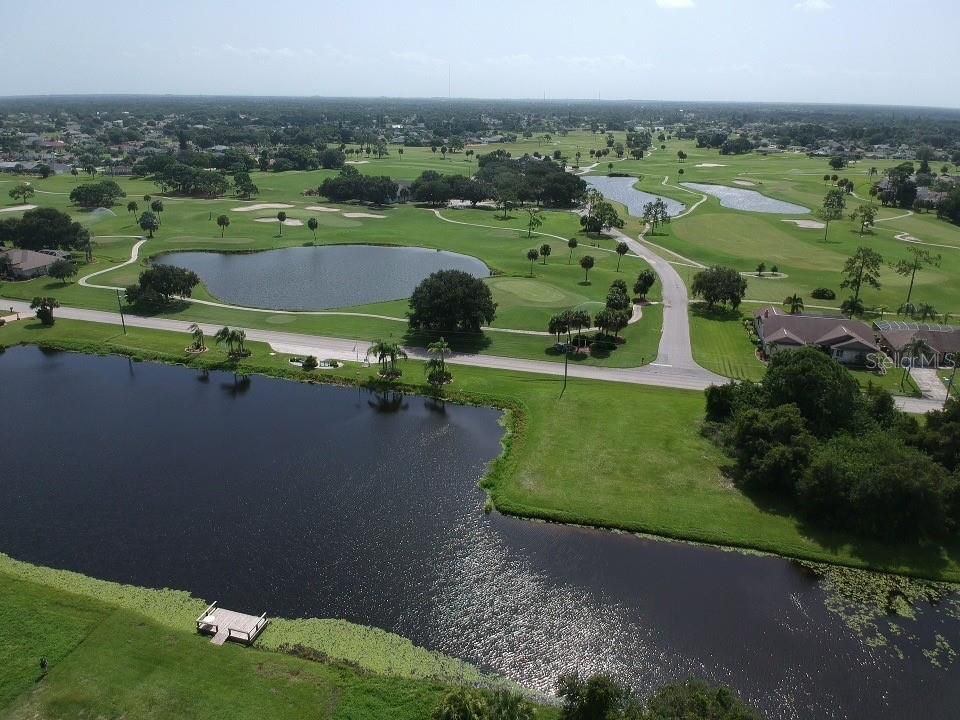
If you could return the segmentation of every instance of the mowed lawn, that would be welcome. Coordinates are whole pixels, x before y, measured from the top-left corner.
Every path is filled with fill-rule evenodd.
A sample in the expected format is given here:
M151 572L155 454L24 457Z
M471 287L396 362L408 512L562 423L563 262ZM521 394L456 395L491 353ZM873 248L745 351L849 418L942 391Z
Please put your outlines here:
M740 380L761 380L765 372L765 366L757 357L756 350L743 323L750 315L741 311L718 309L709 313L702 304L691 304L690 320L691 338L695 360L702 366L721 375Z
M286 204L287 217L305 222L312 217L320 223L316 236L306 227L285 227L281 236L275 222L256 222L276 217L277 208L241 211L255 205L231 199L207 200L165 198L161 229L140 248L140 261L92 278L91 283L121 288L133 283L148 262L170 252L197 250L248 252L311 244L324 245L353 243L425 247L471 255L484 261L495 275L488 280L499 309L493 327L545 333L550 316L564 309L583 308L595 313L603 306L611 282L622 278L631 289L638 273L649 266L636 255L616 256L614 240L587 235L581 231L575 214L564 211L545 211L540 233L528 233L526 211L513 211L506 217L489 210L444 210L439 218L432 210L408 206L374 210L378 218L351 218L346 215L370 209L349 205L335 205L299 195L307 182L306 173L293 173L284 182L285 196L260 199ZM324 334L370 341L392 335L414 345L427 340L406 334L407 301L400 300L336 309L336 314L273 314L193 304L169 314L182 319L311 334ZM128 199L146 205L139 193L152 189L145 181L120 179L129 195L108 215L81 212L69 205L66 193L83 178L57 176L35 184L48 188L32 202L65 210L92 227L96 243L93 262L80 267L80 276L117 267L126 261L141 231L125 208ZM38 295L54 296L63 304L113 312L117 309L116 292L40 278L31 281L0 283L0 296L28 301ZM535 359L562 360L551 353L551 336L487 332L484 337L447 337L458 349ZM653 357L661 332L659 307L646 312L643 320L622 332L628 342L608 357L583 357L578 362L624 367L638 365ZM550 257L531 266L526 258L527 250L547 244L551 249ZM579 266L580 257L590 254L596 261L588 276ZM222 235L214 220L224 213L232 222ZM216 301L201 285L195 292L196 299ZM318 205L336 210L331 213L307 209ZM579 245L572 252L568 247L568 239L577 238ZM354 313L381 315L389 319L361 317ZM660 297L657 285L650 294L651 301ZM344 267L345 275L359 270Z
M447 689L440 683L373 674L342 665L310 661L282 654L230 645L218 648L186 628L175 631L140 614L96 600L0 573L0 611L4 640L0 645L0 715L8 719L88 717L235 719L293 718L427 717ZM48 672L43 676L39 666L41 656L49 661Z
M487 481L495 505L505 511L527 516L625 529L683 539L754 548L789 556L960 581L960 547L893 546L815 530L787 512L758 504L733 487L727 476L728 458L700 433L704 400L702 393L578 379L571 380L561 396L562 378L457 366L447 394L473 402L501 404L519 409L508 453L495 464ZM43 341L90 351L116 351L198 365L225 361L218 350L194 360L183 357L184 335L135 329L123 337L114 327L61 320L51 329L37 329L36 323L15 323L0 329L0 344ZM238 364L237 370L291 376L286 357L269 355L267 346L253 343L253 357ZM372 380L374 371L349 364L329 376L346 382ZM422 364L404 363L404 378L422 391Z

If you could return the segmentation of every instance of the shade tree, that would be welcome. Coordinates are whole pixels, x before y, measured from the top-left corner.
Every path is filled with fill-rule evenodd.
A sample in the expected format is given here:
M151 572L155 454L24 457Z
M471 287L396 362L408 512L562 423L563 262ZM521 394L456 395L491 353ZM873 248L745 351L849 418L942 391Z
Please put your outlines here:
M408 321L411 329L446 333L455 332L478 333L482 326L492 323L495 318L497 305L493 300L489 286L480 279L460 270L439 270L423 280L415 289L409 301Z
M697 273L694 277L691 289L694 297L701 298L706 302L707 308L712 310L717 304L729 305L736 310L746 293L747 281L738 271L732 268L714 265Z

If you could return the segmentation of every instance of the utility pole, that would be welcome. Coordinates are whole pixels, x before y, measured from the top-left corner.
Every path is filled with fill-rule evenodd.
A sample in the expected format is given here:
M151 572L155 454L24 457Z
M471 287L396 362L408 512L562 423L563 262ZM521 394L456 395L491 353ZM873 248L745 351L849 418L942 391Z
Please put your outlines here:
M958 366L956 357L954 357L953 371L947 386L947 392L945 400L943 406L945 410L947 404L951 397L953 391L954 383L957 372L957 368Z
M126 331L125 322L120 294L120 290L116 288L116 292L117 298L119 311L123 330L123 334L126 335Z
M563 386L560 395L561 399L563 395L567 386L568 372L569 348L564 355L564 375Z

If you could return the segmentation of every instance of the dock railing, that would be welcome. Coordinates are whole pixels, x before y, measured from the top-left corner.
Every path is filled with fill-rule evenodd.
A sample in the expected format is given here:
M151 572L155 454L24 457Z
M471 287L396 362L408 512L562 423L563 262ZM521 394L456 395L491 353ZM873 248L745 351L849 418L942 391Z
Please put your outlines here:
M198 632L199 632L207 628L213 628L215 633L220 628L214 623L206 622L206 618L216 609L217 601L213 601L197 619L196 622Z
M228 632L230 637L236 637L243 640L249 644L253 642L269 621L266 617L266 612L259 617L257 622L252 631L248 632L230 629Z

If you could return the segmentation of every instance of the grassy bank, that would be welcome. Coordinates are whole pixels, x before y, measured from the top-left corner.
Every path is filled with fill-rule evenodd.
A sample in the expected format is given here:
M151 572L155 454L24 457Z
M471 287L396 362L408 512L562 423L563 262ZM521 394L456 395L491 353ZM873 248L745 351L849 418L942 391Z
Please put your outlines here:
M563 379L458 366L453 369L455 380L446 393L453 399L515 408L507 452L495 462L485 483L498 509L519 515L623 529L688 540L758 549L786 556L947 580L960 580L960 546L888 545L812 528L783 508L759 505L733 487L727 476L728 459L699 432L703 409L702 393L575 379L560 396ZM217 349L196 358L184 358L185 335L132 328L125 337L111 326L61 320L52 329L40 329L36 323L14 323L0 329L0 343L39 342L68 349L129 354L140 358L180 362L196 367L231 367ZM253 356L235 365L238 371L307 379L375 383L374 369L348 364L333 373L307 375L291 367L284 356L269 356L267 346L252 343ZM422 391L422 365L411 361L403 366L409 389Z
M204 603L181 592L148 590L94 580L80 575L31 566L0 555L0 614L5 640L0 646L0 714L9 718L64 717L211 718L353 718L368 717L425 718L456 678L448 672L451 662L410 646L401 639L384 643L355 635L351 662L331 661L316 653L317 661L261 649L227 645L219 649L191 631L193 616L203 610ZM436 673L436 677L407 672L385 674L365 664L366 650L405 665ZM263 635L274 642L285 632L278 624ZM40 671L39 658L45 657L49 663L47 674ZM342 637L343 633L323 631L323 636Z

